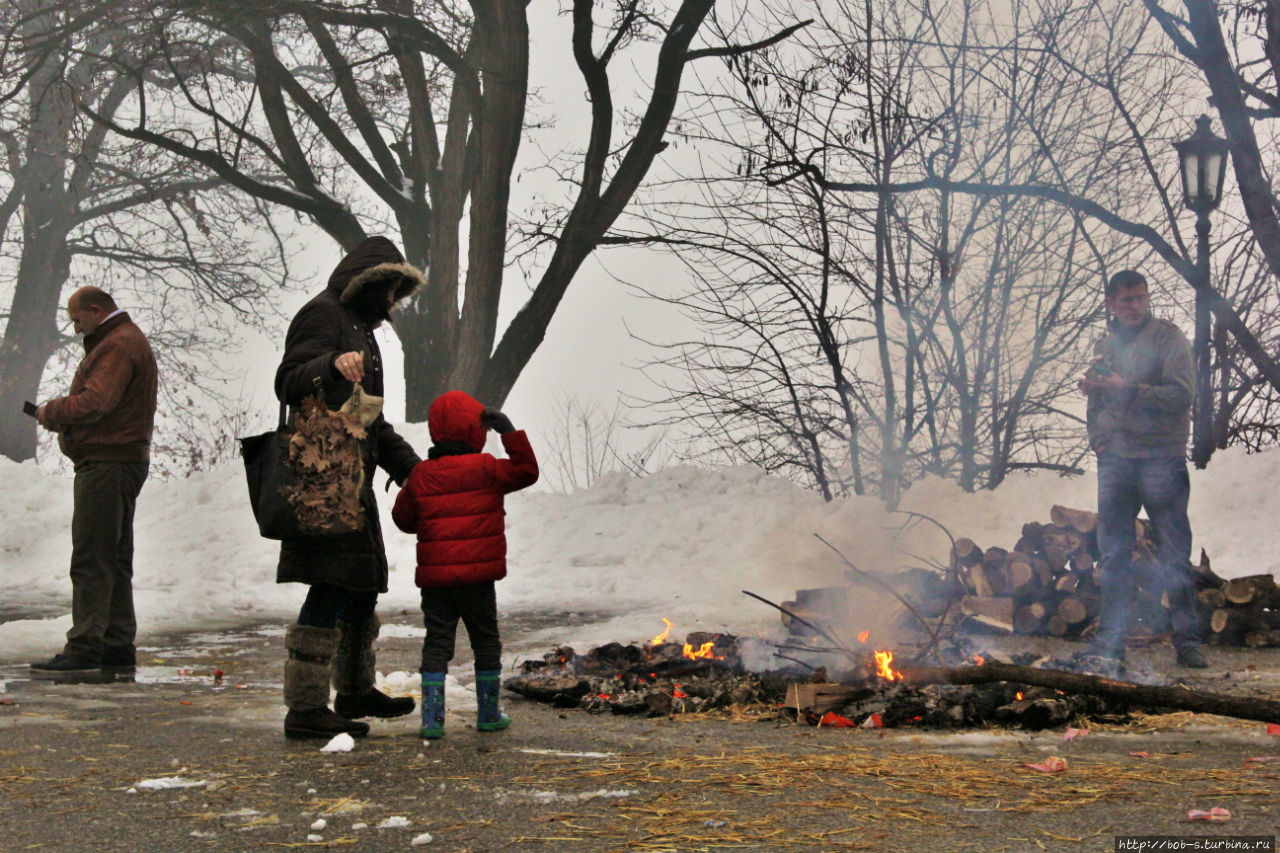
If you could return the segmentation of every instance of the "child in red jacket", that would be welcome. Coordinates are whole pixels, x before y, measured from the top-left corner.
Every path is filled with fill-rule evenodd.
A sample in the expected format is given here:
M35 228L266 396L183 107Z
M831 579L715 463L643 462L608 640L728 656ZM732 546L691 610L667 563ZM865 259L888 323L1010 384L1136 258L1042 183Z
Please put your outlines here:
M501 653L494 583L507 575L504 495L532 485L538 478L538 466L525 432L516 430L505 413L487 408L465 392L450 391L437 398L429 408L428 423L433 445L426 460L416 465L396 501L392 515L399 529L418 535L416 583L422 590L422 606L426 631L422 659L422 737L435 740L444 734L444 686L448 663L453 657L458 619L465 624L474 654L478 705L477 729L484 732L505 729L511 722L499 709ZM499 459L482 451L488 427L499 433L508 458Z

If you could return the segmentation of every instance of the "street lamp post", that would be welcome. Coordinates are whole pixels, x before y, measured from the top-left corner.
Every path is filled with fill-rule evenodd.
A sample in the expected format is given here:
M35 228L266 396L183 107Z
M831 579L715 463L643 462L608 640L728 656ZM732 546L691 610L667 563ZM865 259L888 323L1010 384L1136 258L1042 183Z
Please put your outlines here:
M1210 353L1210 329L1211 315L1209 301L1211 293L1209 256L1210 214L1220 203L1228 154L1228 143L1212 133L1210 117L1202 115L1196 121L1196 129L1192 136L1174 144L1179 157L1185 207L1196 213L1197 254L1193 285L1196 293L1195 327L1193 345L1196 375L1196 385L1192 429L1192 459L1197 468L1205 468L1213 451L1213 407Z

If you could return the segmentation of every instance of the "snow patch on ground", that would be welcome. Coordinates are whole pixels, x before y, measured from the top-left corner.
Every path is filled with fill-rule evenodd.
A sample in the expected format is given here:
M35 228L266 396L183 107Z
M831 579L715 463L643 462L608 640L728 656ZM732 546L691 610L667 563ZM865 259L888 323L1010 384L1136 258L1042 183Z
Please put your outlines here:
M165 790L203 787L208 783L204 780L194 780L177 776L141 780L135 787L142 790Z

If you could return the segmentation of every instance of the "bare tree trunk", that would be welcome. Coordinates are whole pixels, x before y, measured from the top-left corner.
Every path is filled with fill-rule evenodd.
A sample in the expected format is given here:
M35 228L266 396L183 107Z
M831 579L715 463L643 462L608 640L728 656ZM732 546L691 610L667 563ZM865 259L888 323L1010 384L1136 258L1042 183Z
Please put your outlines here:
M1212 102L1216 107L1230 146L1231 160L1241 200L1258 246L1274 275L1280 277L1280 223L1277 219L1271 186L1264 173L1259 146L1249 111L1227 48L1218 14L1218 4L1209 0L1183 0L1197 51L1190 58L1200 67L1212 93Z
M21 415L22 401L35 401L45 365L61 343L56 323L61 291L69 275L70 259L66 240L71 227L72 210L65 182L69 134L75 112L61 80L61 56L50 56L31 78L27 92L29 123L23 164L16 164L27 190L23 198L23 242L15 293L0 350L0 454L19 462L36 457L38 427L33 419ZM18 5L27 22L24 35L35 40L56 25L55 15L45 3L28 1Z

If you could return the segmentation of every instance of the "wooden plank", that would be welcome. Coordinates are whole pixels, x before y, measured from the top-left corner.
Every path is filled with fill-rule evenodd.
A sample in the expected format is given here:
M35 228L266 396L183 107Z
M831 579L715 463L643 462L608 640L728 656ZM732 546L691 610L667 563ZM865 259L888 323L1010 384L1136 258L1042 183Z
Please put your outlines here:
M853 697L866 689L855 685L846 685L835 683L793 683L788 686L785 702L787 708L811 711L816 714L822 714L843 707Z

